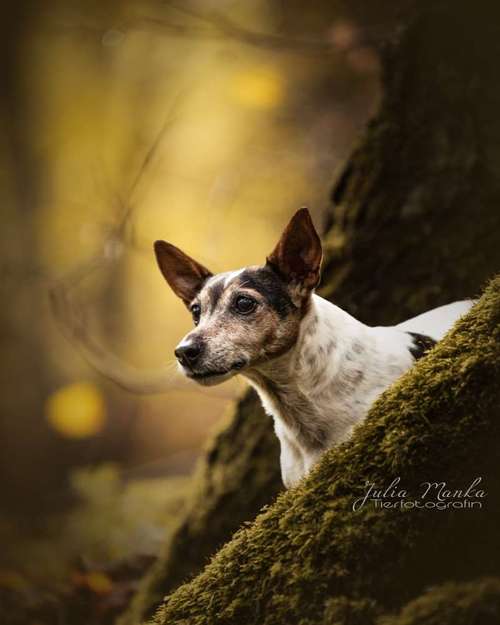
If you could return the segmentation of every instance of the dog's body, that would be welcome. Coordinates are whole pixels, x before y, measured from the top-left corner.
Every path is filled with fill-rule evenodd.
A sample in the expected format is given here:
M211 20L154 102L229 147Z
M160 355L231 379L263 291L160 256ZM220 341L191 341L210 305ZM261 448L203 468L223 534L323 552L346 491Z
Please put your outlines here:
M432 346L456 320L470 308L471 302L459 302L438 308L395 327L368 327L326 300L313 294L311 309L303 319L299 336L294 347L284 355L243 374L248 378L257 391L265 409L274 418L275 430L281 445L281 471L284 484L288 487L293 485L310 470L324 451L349 438L355 425L363 421L374 400Z
M176 355L185 374L203 384L217 384L238 373L244 375L258 392L265 409L274 418L275 430L281 445L281 470L285 486L292 486L309 471L324 451L349 438L355 425L362 421L376 398L434 344L473 303L469 301L456 302L433 310L393 327L368 327L333 304L312 293L320 277L321 246L307 211L302 209L294 217L265 265L213 276L208 270L170 244L158 242L155 248L160 269L170 285L192 311L196 326L177 347Z

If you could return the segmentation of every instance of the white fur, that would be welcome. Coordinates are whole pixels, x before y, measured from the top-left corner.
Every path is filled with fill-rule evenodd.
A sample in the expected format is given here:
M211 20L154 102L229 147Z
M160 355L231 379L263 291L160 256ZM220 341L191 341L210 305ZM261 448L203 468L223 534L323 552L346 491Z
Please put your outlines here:
M237 270L223 274L225 275L225 279L224 286L225 288L238 276L246 269L243 268L238 270Z
M436 340L440 340L458 318L467 313L474 302L470 300L463 300L439 307L410 319L397 325L396 328L408 331L418 332L429 336Z
M275 429L281 445L281 467L283 482L287 487L292 486L308 473L324 451L349 438L355 426L363 420L375 399L415 362L409 348L415 344L408 331L426 334L438 341L461 315L468 311L474 302L462 301L438 308L393 327L370 327L363 324L336 306L314 294L311 307L302 322L298 339L294 347L283 356L244 373L258 392L265 410L274 417Z

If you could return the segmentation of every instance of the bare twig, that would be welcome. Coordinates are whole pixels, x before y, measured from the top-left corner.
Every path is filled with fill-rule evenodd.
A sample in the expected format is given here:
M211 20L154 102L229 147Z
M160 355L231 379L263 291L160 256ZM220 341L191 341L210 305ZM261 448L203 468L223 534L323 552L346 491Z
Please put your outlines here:
M138 15L116 24L115 29L120 32L154 29L172 38L199 40L232 40L243 44L275 51L288 51L317 56L345 55L354 50L366 47L377 47L387 39L388 34L383 25L372 25L369 29L363 28L363 36L349 46L339 47L332 41L327 38L308 38L270 32L261 32L244 27L224 14L217 11L204 11L198 8L195 9L169 1L164 1L162 4L183 16L187 21L181 22L170 17L159 17L148 15ZM73 29L89 35L102 35L103 29L95 25L64 23L64 30Z
M342 55L359 48L368 46L376 47L386 39L388 33L381 25L371 24L369 36L367 28L363 28L363 36L351 45L339 48L330 40L326 39L308 38L285 35L278 33L260 32L246 28L219 11L203 11L198 7L194 9L185 4L181 5L171 0L164 0L162 4L193 21L199 22L202 26L191 23L183 23L175 22L169 19L146 16L141 16L129 23L132 27L143 26L154 27L167 32L169 36L212 39L231 39L248 45L269 49L295 51L315 55Z
M86 308L78 299L75 293L82 281L93 273L116 263L125 245L125 231L136 207L134 201L137 190L144 179L157 153L164 136L177 118L179 105L183 94L179 94L158 134L146 153L126 194L119 202L121 213L119 221L106 238L97 254L89 260L49 285L49 300L53 314L64 335L78 350L92 367L121 387L133 393L142 394L158 393L189 388L199 388L176 372L175 368L164 368L142 371L118 358L102 345L90 329ZM233 398L237 395L229 389L216 390L215 395L227 398ZM116 253L109 253L112 248Z
M140 16L125 24L125 29L130 28L136 29L147 27L152 27L165 32L170 36L182 38L215 39L231 39L249 45L271 49L282 50L293 50L320 55L331 54L335 52L331 43L324 40L296 38L273 33L265 33L246 29L222 14L214 12L205 14L198 14L188 10L184 7L174 7L190 17L194 17L205 22L208 27L201 27L190 24L173 23L165 19L147 16Z

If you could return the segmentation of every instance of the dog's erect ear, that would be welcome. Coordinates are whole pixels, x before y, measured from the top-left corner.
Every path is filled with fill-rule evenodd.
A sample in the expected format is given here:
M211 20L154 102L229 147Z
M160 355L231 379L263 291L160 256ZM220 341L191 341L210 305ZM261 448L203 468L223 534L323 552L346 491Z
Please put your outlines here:
M156 241L154 247L157 263L164 277L176 295L187 305L194 299L201 289L205 281L212 275L210 271L180 250L180 249L164 241Z
M322 254L321 241L314 227L311 217L307 208L301 208L293 217L285 229L275 249L267 259L267 263L287 281L301 287L305 291L312 290L319 283Z

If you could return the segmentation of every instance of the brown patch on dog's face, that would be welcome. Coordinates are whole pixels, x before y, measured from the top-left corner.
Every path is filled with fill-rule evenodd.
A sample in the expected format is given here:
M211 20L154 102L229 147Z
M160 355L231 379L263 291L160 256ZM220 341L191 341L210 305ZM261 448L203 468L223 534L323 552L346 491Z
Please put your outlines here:
M196 326L179 344L176 353L185 374L203 384L218 383L240 372L286 353L296 342L303 310L294 304L285 283L279 275L269 267L252 267L236 272L216 275L208 280L190 306ZM190 361L189 346L195 346L198 351ZM189 351L185 359L184 349Z

